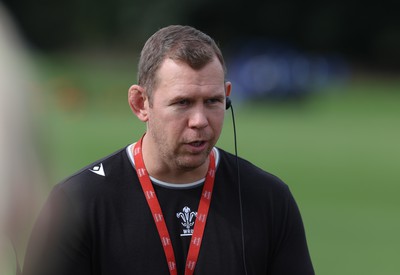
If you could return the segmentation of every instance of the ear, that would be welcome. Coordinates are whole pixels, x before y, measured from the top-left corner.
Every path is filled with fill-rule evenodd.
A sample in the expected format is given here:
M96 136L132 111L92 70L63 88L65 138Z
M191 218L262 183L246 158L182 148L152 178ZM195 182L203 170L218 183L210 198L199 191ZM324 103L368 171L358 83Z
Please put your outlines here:
M227 97L229 97L231 93L232 85L232 83L228 81L226 81L225 84L225 92Z
M144 122L147 122L148 118L148 99L145 93L145 92L144 88L138 85L133 85L129 88L128 95L128 102L132 111L139 119L140 120Z

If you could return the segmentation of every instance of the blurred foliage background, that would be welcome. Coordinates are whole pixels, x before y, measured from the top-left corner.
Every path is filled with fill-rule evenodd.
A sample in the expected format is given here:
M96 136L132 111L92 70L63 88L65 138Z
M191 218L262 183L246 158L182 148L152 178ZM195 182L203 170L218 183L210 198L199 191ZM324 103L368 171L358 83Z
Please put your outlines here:
M189 24L213 36L222 49L228 62L228 77L232 82L238 132L239 154L283 179L294 193L303 215L311 254L317 274L377 274L390 275L399 273L400 240L399 197L400 139L400 20L397 1L364 2L350 1L218 1L138 0L92 1L7 0L3 1L15 20L35 67L40 95L35 100L39 148L50 186L80 168L138 139L146 128L130 113L126 100L128 87L136 81L136 66L141 47L149 36L161 27L172 24ZM227 112L224 130L218 145L233 152L232 118Z
M380 1L378 5L372 2L345 1L303 1L287 0L283 1L237 0L200 1L158 0L149 1L139 0L132 1L120 0L111 1L97 0L77 1L79 0L61 1L39 0L35 1L23 0L16 1L4 0L5 3L13 13L23 33L31 45L37 49L49 51L75 49L92 51L98 49L112 50L123 49L129 51L140 49L146 39L159 28L171 24L186 24L193 25L211 35L225 48L232 42L251 37L265 37L292 44L306 51L329 52L339 52L349 58L365 64L388 66L398 66L400 59L400 46L398 8L397 1Z

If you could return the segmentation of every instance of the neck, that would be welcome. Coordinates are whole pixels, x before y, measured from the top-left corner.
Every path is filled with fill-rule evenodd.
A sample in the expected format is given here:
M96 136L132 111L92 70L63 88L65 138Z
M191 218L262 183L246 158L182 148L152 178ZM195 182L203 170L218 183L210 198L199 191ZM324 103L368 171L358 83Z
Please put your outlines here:
M145 135L142 142L142 154L144 163L147 170L150 176L157 179L161 181L173 183L182 184L197 181L202 179L206 176L209 164L209 157L200 167L190 168L180 167L174 159L170 159L166 156L160 155L160 150L159 152L158 147L153 144L151 138Z

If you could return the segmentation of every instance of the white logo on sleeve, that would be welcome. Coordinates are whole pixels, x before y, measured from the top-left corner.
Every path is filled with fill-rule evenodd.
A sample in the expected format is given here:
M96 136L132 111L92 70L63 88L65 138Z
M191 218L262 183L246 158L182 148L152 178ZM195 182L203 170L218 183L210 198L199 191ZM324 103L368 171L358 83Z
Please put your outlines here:
M103 167L102 163L99 163L101 164L94 166L92 169L88 169L92 172L101 176L105 176L104 168Z

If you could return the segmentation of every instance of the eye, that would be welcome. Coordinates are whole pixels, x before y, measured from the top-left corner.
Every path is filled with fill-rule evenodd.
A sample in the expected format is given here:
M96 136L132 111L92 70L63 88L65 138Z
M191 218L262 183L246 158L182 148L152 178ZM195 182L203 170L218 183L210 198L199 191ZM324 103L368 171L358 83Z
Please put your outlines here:
M222 100L218 98L211 98L206 100L206 104L213 105L217 104L218 103L222 102Z
M182 99L182 100L177 101L175 104L179 106L186 106L190 104L190 101L186 99Z

